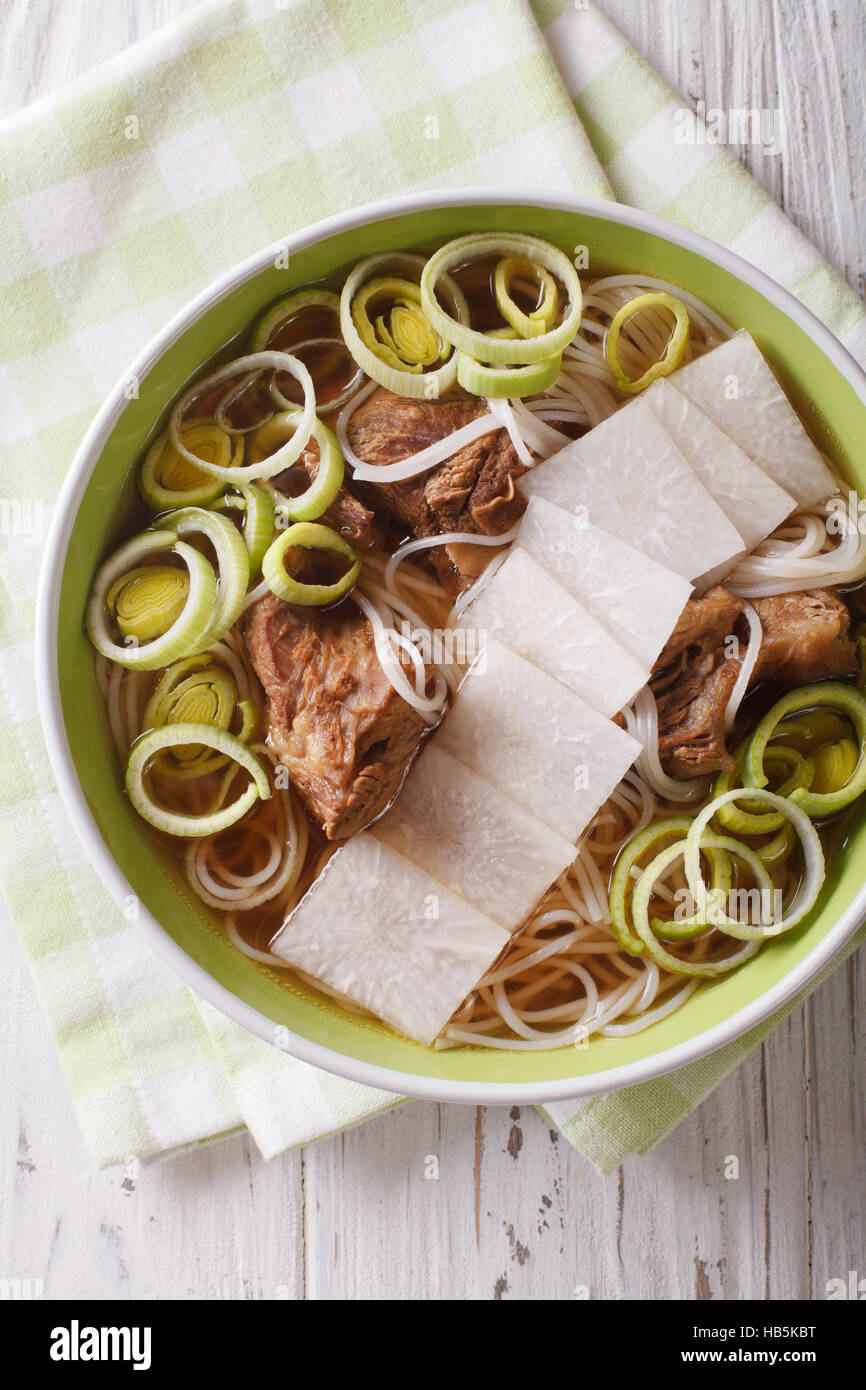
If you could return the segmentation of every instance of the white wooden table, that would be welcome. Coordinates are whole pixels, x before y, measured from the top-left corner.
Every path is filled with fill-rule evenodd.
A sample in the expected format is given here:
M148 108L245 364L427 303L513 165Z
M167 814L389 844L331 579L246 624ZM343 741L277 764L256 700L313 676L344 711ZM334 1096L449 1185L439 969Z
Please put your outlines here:
M865 953L844 968L650 1157L630 1160L611 1178L599 1177L530 1110L473 1109L416 1103L344 1136L265 1164L243 1137L146 1170L133 1182L120 1171L93 1173L14 931L3 921L3 1007L9 1044L3 1062L1 1275L43 1277L46 1297L443 1299L572 1298L584 1287L593 1298L825 1297L828 1278L866 1273ZM866 257L862 221L866 198L866 101L862 76L866 45L866 7L858 0L602 0L603 8L672 84L709 107L781 107L786 117L781 156L740 149L744 162L856 288L863 292ZM3 0L0 41L0 110L5 112L37 97L190 7L186 0ZM425 1179L429 1154L439 1157L439 1180ZM739 1179L725 1180L726 1157L739 1159Z

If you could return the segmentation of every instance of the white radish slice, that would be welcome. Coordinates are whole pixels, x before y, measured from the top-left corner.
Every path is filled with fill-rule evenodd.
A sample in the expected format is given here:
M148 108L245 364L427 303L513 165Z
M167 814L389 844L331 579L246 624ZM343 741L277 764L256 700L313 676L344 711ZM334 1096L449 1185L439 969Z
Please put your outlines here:
M746 453L697 406L678 390L671 381L659 380L648 389L644 397L691 467L739 532L750 551L780 525L796 507L796 500L758 466Z
M574 844L513 803L490 783L442 750L434 739L414 764L393 807L369 831L510 932L517 928L544 893L574 859Z
M519 539L503 564L470 604L459 614L458 627L475 635L473 650L480 653L486 642L495 637L570 688L603 715L611 716L629 703L649 678L649 669L619 643L551 574L520 546Z
M456 699L436 735L436 744L465 765L483 776L525 810L574 843L642 750L639 743L548 674L495 640L490 642L463 682Z
M485 915L367 831L354 835L328 862L325 869L271 943L273 953L424 1045L431 1045L475 985L495 961L509 940L508 934Z
M550 572L614 637L644 665L651 668L669 637L692 591L692 585L680 574L591 523L580 524L580 519L540 497L531 497L519 530L519 545Z
M806 509L836 493L838 486L753 338L743 329L724 343L688 364L674 375L673 384L696 405L762 469Z
M644 399L638 398L520 478L517 486L525 496L540 496L606 531L691 580L718 566L732 566L745 552L744 541L696 475Z

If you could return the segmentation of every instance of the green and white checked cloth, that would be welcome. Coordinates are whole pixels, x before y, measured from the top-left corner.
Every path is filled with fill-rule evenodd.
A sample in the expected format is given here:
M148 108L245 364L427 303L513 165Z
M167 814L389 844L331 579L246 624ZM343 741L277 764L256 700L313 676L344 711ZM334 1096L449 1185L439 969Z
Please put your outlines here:
M179 1151L247 1126L265 1157L327 1135L397 1105L402 1098L327 1076L258 1042L202 1002L152 955L97 881L61 808L35 714L31 638L34 596L45 517L84 430L121 369L175 310L216 274L268 242L323 216L403 189L486 184L583 192L651 209L727 244L790 288L866 361L866 315L861 302L724 149L705 140L699 123L683 143L684 106L585 0L236 0L202 8L61 92L21 112L0 128L0 274L4 289L0 341L0 534L4 591L0 615L0 873L9 907L27 952L90 1148L99 1166ZM735 1044L667 1078L589 1101L551 1105L546 1115L600 1170L609 1171L631 1152L643 1153L695 1106L776 1024L774 1018Z

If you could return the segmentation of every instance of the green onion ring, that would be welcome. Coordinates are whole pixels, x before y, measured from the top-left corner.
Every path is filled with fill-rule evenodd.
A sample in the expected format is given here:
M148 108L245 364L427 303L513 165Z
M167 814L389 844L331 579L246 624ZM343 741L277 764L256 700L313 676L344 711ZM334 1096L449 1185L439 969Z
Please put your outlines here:
M258 575L264 554L271 542L275 533L276 515L275 495L269 487L252 484L237 484L237 493L231 492L225 494L220 505L228 509L238 509L244 512L242 532L249 559L249 576L251 581Z
M142 731L174 723L203 723L230 731L231 723L237 712L241 717L241 727L236 736L246 743L255 724L256 712L250 701L239 701L237 684L232 674L214 661L210 654L205 653L173 663L163 674L148 701L142 719ZM208 754L202 747L182 745L170 759L168 755L160 757L160 773L173 778L186 779L217 770L226 763L226 754Z
M657 821L631 837L623 847L618 856L611 877L609 893L612 931L622 947L630 954L638 956L644 952L642 942L629 928L627 917L627 904L629 889L633 890L634 882L631 871L639 859L657 843L672 836L677 839L684 838L691 824L691 817L677 816Z
M297 497L275 496L277 510L294 521L313 521L318 519L336 499L344 480L344 461L336 435L317 418L314 423L312 436L319 448L319 465L315 477L305 491ZM299 410L289 410L274 416L260 431L267 441L268 433L295 427Z
M200 505L210 503L218 496L221 486L218 480L197 466L192 466L186 458L175 451L166 430L151 446L141 464L138 475L139 491L153 511L158 512L187 505ZM181 434L191 452L195 453L197 447L211 446L221 464L240 463L243 456L243 443L239 440L234 445L230 436L213 420L206 417L195 417L181 425ZM179 464L190 478L188 486L174 487L163 479L165 467Z
M582 302L582 292L577 272L568 257L556 247L536 237L515 233L506 235L471 234L451 241L430 256L421 278L422 305L429 320L443 338L479 361L489 361L495 365L538 363L561 353L579 330ZM559 326L530 339L495 339L456 320L444 311L435 295L441 277L476 256L483 257L493 254L518 257L539 265L557 277L565 287L569 298L568 311Z
M336 602L350 590L360 574L361 560L357 553L338 533L323 525L307 522L300 522L291 526L274 540L265 555L262 566L264 580L273 593L287 602L304 606L322 606ZM350 568L335 583L328 585L306 584L296 580L287 574L284 563L285 551L294 546L333 553L350 561Z
M441 340L424 315L420 302L420 291L417 284L404 278L395 276L379 276L369 280L358 289L351 304L352 320L363 343L387 366L398 372L421 373L423 368L450 355L449 345ZM394 300L394 307L391 312L392 324L399 308L408 327L415 328L417 340L414 349L407 343L400 344L395 327L389 328L381 314L373 324L369 316L368 305L372 300L386 296Z
M126 772L126 788L132 804L141 817L160 830L174 835L187 837L213 834L233 824L243 816L258 799L269 799L271 792L269 780L259 761L240 739L224 730L207 724L180 723L163 725L142 735L133 746ZM203 816L188 816L166 810L154 801L145 787L144 776L147 764L153 756L177 745L203 745L223 754L250 773L252 781L235 802L219 811Z
M163 634L178 618L186 605L189 591L189 579L185 570L168 566L151 565L136 567L128 571L113 583L105 596L105 603L124 639L131 639L139 646Z
M760 947L760 941L748 940L740 950L721 960L689 962L674 956L667 951L655 935L648 919L648 908L655 882L677 857L688 852L688 840L677 842L661 852L645 869L635 888L632 899L632 914L635 930L650 957L663 968L677 974L706 978L716 978L732 970L756 954Z

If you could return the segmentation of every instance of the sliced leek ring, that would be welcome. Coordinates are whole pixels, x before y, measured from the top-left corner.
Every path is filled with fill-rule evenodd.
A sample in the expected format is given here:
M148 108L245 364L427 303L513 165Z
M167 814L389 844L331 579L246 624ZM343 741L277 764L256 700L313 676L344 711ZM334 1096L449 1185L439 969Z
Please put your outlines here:
M790 714L817 706L846 716L854 727L859 743L859 759L847 780L833 791L811 791L808 786L799 786L790 792L790 801L811 817L826 817L842 811L866 791L866 695L855 687L841 682L827 681L799 688L783 696L763 718L748 743L743 761L742 779L746 787L765 787L768 780L763 765L771 750L767 746L771 738L784 736L784 727L781 722Z
M407 365L393 350L393 346L378 341L374 349L359 330L352 310L356 300L370 281L381 280L387 270L399 277L402 284L409 282L414 286L424 273L426 262L424 257L413 253L386 253L372 256L359 263L349 275L342 290L340 306L340 325L344 340L355 361L375 382L397 394L411 398L437 399L455 384L457 379L456 353L449 351L448 342L429 318L419 286L419 309L430 323L431 331L441 340L440 356L448 354L442 366L434 370L422 371L419 363ZM471 314L465 296L451 277L443 276L441 286L458 321L468 325Z
M237 485L237 491L225 494L220 505L227 509L236 509L242 511L244 515L242 530L243 537L248 553L250 582L258 576L264 554L273 539L276 527L276 514L275 495L269 487L243 483Z
M188 505L202 505L213 501L221 490L220 482L174 449L166 430L151 446L142 462L138 476L139 489L144 499L156 513ZM204 416L185 421L181 428L181 437L187 449L198 458L208 458L221 466L240 465L243 457L243 443L241 439L233 443L232 438L214 421Z
M262 567L264 580L272 592L287 602L304 606L324 606L338 601L351 589L360 574L361 560L357 553L338 533L323 525L306 522L299 522L291 526L273 541L264 558ZM337 554L350 562L350 566L340 579L329 585L307 584L295 579L287 573L284 562L285 552L294 546Z
M677 841L684 838L691 824L691 818L686 816L663 818L636 834L624 845L615 863L609 890L612 931L622 947L631 955L643 954L643 944L629 926L627 908L629 893L634 885L632 870L645 855L655 847L672 838Z
M758 942L785 933L801 922L814 906L825 877L825 861L820 838L808 814L793 801L794 794L789 798L761 789L734 789L711 801L695 818L686 836L684 867L688 884L698 911L729 935ZM719 911L709 901L700 871L701 844L708 825L721 806L740 799L756 800L772 807L790 822L802 845L805 872L794 901L779 922L772 922L760 927L743 926Z
M605 340L605 355L614 375L616 386L620 391L631 394L641 392L654 381L673 372L681 364L688 343L690 327L688 311L682 302L666 292L647 292L626 302L615 314L609 326ZM618 352L619 339L624 326L631 317L643 308L662 307L672 311L675 323L663 357L653 364L638 378L633 380L626 374L619 361Z
M582 291L577 273L570 259L555 246L536 237L513 233L505 235L473 234L455 239L438 250L427 262L420 283L422 305L428 318L441 337L472 357L498 365L534 364L556 356L571 342L579 328L582 303ZM501 339L492 340L488 334L473 329L448 314L438 302L437 292L446 273L477 257L486 257L492 255L519 258L547 271L562 283L568 295L568 306L561 323L533 338Z
M464 389L472 394L487 398L517 398L535 395L548 389L558 378L561 367L561 354L534 364L513 367L486 365L460 350L457 355L457 381Z
M312 437L318 446L320 461L316 476L307 489L297 497L284 497L278 494L275 499L277 510L294 521L313 521L318 519L336 499L344 480L344 461L336 435L317 418L314 423ZM253 442L258 447L272 447L281 437L297 428L299 410L289 410L274 416L257 433Z
M219 570L219 582L210 621L197 650L203 650L220 640L235 622L242 608L250 577L249 553L240 532L228 518L216 512L198 508L185 508L160 518L155 525L161 530L166 530L177 536L200 534L208 538L216 553Z
M94 579L86 610L85 626L92 643L103 656L131 670L154 670L200 649L211 621L217 592L216 576L211 565L201 553L171 533L157 530L145 532L125 543L100 567ZM140 561L158 554L166 556L173 553L184 562L189 576L189 586L185 605L181 613L161 635L142 645L121 645L112 638L107 625L106 606L107 595L117 581L136 567Z
M146 705L141 728L147 730L171 723L198 723L228 730L238 714L242 725L235 735L246 744L255 726L257 711L251 700L239 701L237 684L231 672L217 663L209 652L174 663L164 672ZM199 745L179 745L170 752L157 755L161 775L183 780L203 775L224 766L227 760L226 755L212 752Z
M746 940L762 940L773 933L766 925L753 926L730 916L725 912L723 904L727 901L731 886L731 876L729 871L726 883L714 884L708 891L705 886L701 904L694 913L691 922L700 925L703 931L715 928L734 938ZM701 840L700 852L709 856L724 852L729 864L731 855L744 863L751 872L755 886L761 895L762 911L764 905L774 900L774 886L765 863L756 851L733 837L705 833ZM652 926L657 935L676 940L676 935L667 930L668 923L654 920ZM686 846L681 843L676 847L677 855L684 853ZM687 923L676 923L679 928Z
M758 952L761 942L750 939L737 951L720 960L687 961L671 954L658 939L649 921L648 908L656 881L678 857L687 853L688 840L681 840L661 851L645 869L634 890L632 901L632 914L635 930L649 956L663 968L677 974L702 978L716 978L731 971ZM695 890L690 886L693 898Z
M248 344L248 353L253 354L268 348L271 340L280 328L291 318L303 310L309 308L323 308L331 311L339 320L340 306L340 297L335 292L316 288L312 288L293 292L272 305L255 321Z
M535 264L523 257L504 257L497 263L494 274L494 294L499 311L518 336L524 339L539 336L550 329L559 309L559 294L554 279L544 267ZM527 314L522 311L511 296L510 285L514 278L528 271L529 275L537 277L542 292L541 301L536 309Z
M271 478L295 462L309 441L315 420L316 400L312 377L303 362L289 353L265 350L233 360L190 387L178 400L169 419L168 432L173 448L193 466L227 483L251 482ZM197 455L186 448L182 436L185 412L188 406L206 390L238 375L250 378L254 373L267 370L286 371L300 383L304 396L297 429L292 438L271 455L255 463L224 466Z
M189 591L189 578L185 571L171 567L154 565L137 567L117 578L106 595L106 605L113 614L117 625L125 639L131 639L140 645L162 635L180 616L186 604Z
M823 794L838 792L850 782L859 761L860 750L857 744L850 738L843 738L836 741L826 743L816 750L814 757L815 774L810 791Z
M259 761L240 739L224 730L205 723L168 723L144 734L133 745L126 772L126 788L132 804L141 817L158 829L173 835L186 837L206 835L225 829L241 818L259 798L268 799L272 793L266 772ZM249 785L232 804L208 815L194 816L171 812L154 801L144 782L147 765L155 755L183 745L202 745L226 757L248 772L251 778Z
M449 350L427 320L421 308L419 286L413 282L396 276L379 276L367 281L356 294L351 305L352 320L365 346L387 365L399 372L417 373L448 355ZM394 300L389 326L381 314L374 322L370 319L368 305L376 299L386 296Z

